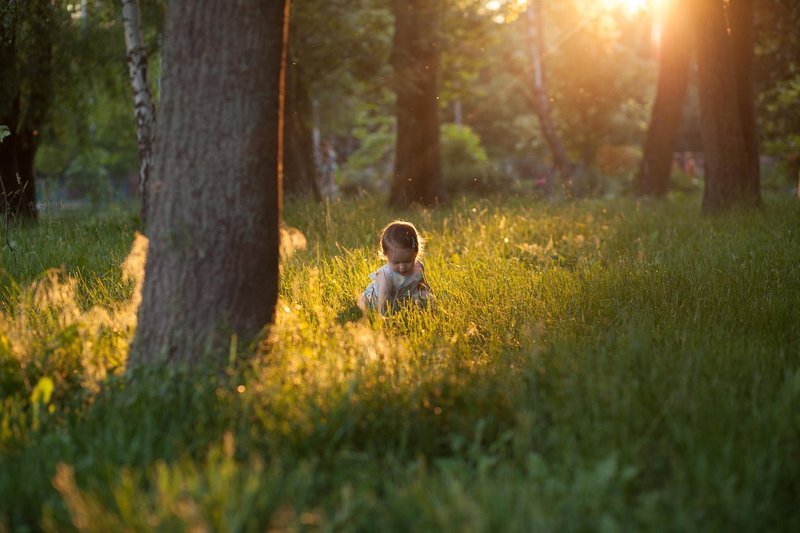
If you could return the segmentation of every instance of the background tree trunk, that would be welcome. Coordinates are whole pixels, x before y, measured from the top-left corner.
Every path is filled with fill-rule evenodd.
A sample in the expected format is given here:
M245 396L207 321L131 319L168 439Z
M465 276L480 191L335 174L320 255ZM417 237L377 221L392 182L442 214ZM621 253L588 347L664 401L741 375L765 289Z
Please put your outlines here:
M148 203L148 183L151 165L152 146L156 120L155 109L149 86L147 73L148 61L142 31L139 4L138 0L121 0L123 21L127 55L127 62L133 93L134 114L137 128L137 143L140 163L139 176L139 194L141 202L140 210L142 226L146 228Z
M15 148L16 171L19 177L19 183L22 185L12 203L13 215L25 221L33 221L37 219L36 193L34 166L35 157L38 149L38 131L25 128L17 137Z
M539 121L540 129L550 151L555 169L564 180L568 180L574 170L574 165L569 159L565 149L559 138L553 119L542 59L544 38L543 37L543 18L541 0L530 0L526 13L528 22L527 27L527 41L533 69L533 82L532 87L533 107ZM547 191L552 192L552 178L548 177Z
M287 63L286 78L286 104L284 128L284 137L285 141L283 158L284 164L283 192L288 195L307 196L312 196L317 200L321 199L320 190L317 180L317 170L314 158L314 144L312 132L312 107L311 100L299 69L290 59Z
M10 95L5 86L0 89L0 106L3 110L0 114L0 124L9 124L10 134L0 144L0 213L4 214L4 218L13 218L19 211L19 205L23 198L17 179L17 173L16 146L19 136L14 129L18 121L19 107L19 97ZM4 54L0 58L0 77L7 69L1 65L8 65L2 62ZM5 85L7 77L0 84Z
M285 11L283 2L242 0L233 4L211 0L171 0L167 7L162 94L150 202L150 240L137 330L129 360L130 366L160 361L198 365L210 354L218 364L226 359L230 340L237 335L240 344L251 340L272 318L277 297L280 205L280 114Z
M11 135L3 142L8 145L0 148L0 196L0 212L4 212L6 216L26 221L34 221L37 217L35 178L33 164L38 147L39 135L49 112L52 94L52 50L54 35L53 29L56 6L47 0L30 0L26 3L9 2L0 8L0 124L8 125ZM28 38L19 39L23 26Z
M20 196L18 191L16 158L17 128L19 116L19 85L16 69L16 23L17 13L13 2L0 6L0 124L5 125L9 128L10 135L0 143L0 211L6 217L13 216L16 211L14 207L16 198Z
M437 80L439 55L438 34L438 0L395 0L392 5L395 18L394 46L391 61L394 71L394 88L397 98L396 102L397 134L393 183L391 187L389 201L390 205L405 206L417 202L427 206L432 206L444 200L438 109L438 84Z
M730 37L733 49L734 71L738 93L739 114L741 118L748 165L748 171L741 174L742 181L740 185L746 196L759 205L761 201L760 192L760 172L759 149L755 104L754 81L753 75L755 47L754 14L754 0L731 0L728 9L728 16L730 27Z
M741 110L743 105L739 98L744 98L735 69L734 46L729 35L723 0L694 0L692 4L694 13L698 58L698 74L701 116L701 127L704 150L704 171L705 185L702 205L704 211L710 212L725 209L737 204L746 205L759 205L761 195L752 187L753 169Z
M688 29L690 24L685 1L675 0L665 4L659 55L659 75L657 92L644 145L644 152L640 169L636 182L636 191L638 195L660 197L666 196L668 189L675 145L682 119L682 111L687 92L689 67L691 56L691 33Z

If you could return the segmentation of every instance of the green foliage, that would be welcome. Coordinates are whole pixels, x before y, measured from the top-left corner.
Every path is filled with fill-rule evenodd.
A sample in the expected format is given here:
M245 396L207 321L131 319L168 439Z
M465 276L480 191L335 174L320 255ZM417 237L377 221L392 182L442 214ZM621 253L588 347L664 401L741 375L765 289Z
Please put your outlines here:
M481 143L481 139L470 127L463 125L449 123L441 126L442 151L443 163L452 167L460 163L468 165L481 165L488 163L488 157Z
M506 176L493 171L486 152L482 145L480 137L468 126L449 123L441 125L440 132L443 171L445 185L449 192L458 194L468 192L483 194L501 192L510 186L511 180Z
M391 175L396 141L395 118L371 114L377 110L373 107L362 109L358 119L358 125L352 133L359 142L359 147L349 157L343 169L342 186L343 190L355 190L376 191L387 188ZM510 178L493 170L479 136L467 126L454 124L443 124L440 129L440 136L442 155L442 163L446 186L451 193L475 192L483 194L502 191L510 186Z
M780 157L783 179L777 181L784 183L788 182L794 184L800 172L800 136L797 132L800 125L800 117L796 109L796 103L800 97L800 71L793 79L778 82L769 90L762 92L759 99L762 109L760 126L765 136L764 144L766 153Z
M595 149L606 144L639 144L648 120L649 105L656 70L642 29L649 26L644 18L629 20L617 12L598 13L599 8L584 0L547 4L546 23L547 48L546 65L557 126L573 157L590 165ZM363 126L360 108L369 101L374 116L393 116L392 73L389 64L393 31L392 16L385 3L370 1L356 5L339 0L298 2L293 7L292 44L295 60L309 86L312 99L318 101L318 121L324 137L337 137L347 149L339 153L350 165L350 147L355 144L355 169L343 167L345 182L360 181L365 189L374 179L381 188L381 170L368 178L360 172L385 156L391 143L387 129L371 129L369 139L356 134L358 142L351 144L353 130ZM514 18L520 7L517 2L494 2L501 11L489 11L484 1L468 0L441 3L441 25L437 48L441 51L439 96L442 122L452 122L456 101L463 111L463 121L483 139L484 148L492 158L533 158L544 161L549 156L531 106L531 62L527 52L527 17ZM502 14L507 23L493 21Z
M767 195L765 209L701 219L696 195L666 202L641 204L628 200L543 204L520 200L461 200L441 209L385 213L376 198L326 203L287 202L285 221L303 232L309 245L283 261L276 321L258 354L218 374L162 368L141 369L129 381L115 376L132 331L123 319L130 316L131 287L124 284L119 265L132 239L131 211L120 211L102 220L45 212L46 231L22 226L15 238L28 246L6 275L0 331L0 449L0 527L11 530L85 527L90 530L157 529L505 530L797 530L800 376L797 259L800 254L797 208L791 197ZM395 216L413 220L428 239L425 263L438 302L433 312L406 309L386 320L351 313L355 299L380 261L376 253L378 228ZM61 255L66 271L40 276ZM3 267L14 264L4 249Z
M792 29L800 23L800 4L788 0L776 0L755 5L756 42L754 63L759 135L764 152L776 158L778 163L767 168L762 177L762 185L779 190L797 187L797 181L800 175L800 112L796 104L800 95L800 60L796 51L800 48L800 41Z
M4 125L0 125L0 142L2 142L4 138L10 135L10 131L8 127Z
M365 102L382 107L382 114L392 114L392 101L387 82L391 72L389 59L392 43L393 19L387 3L382 0L365 0L355 4L347 0L308 0L293 3L290 21L290 53L304 80L308 82L310 97L318 104L316 110L323 137L346 137L357 122L356 118Z
M564 142L574 155L574 159L590 165L597 149L604 144L623 144L640 143L649 119L649 101L655 81L655 65L642 48L637 23L626 23L624 18L613 18L603 12L601 6L585 10L586 3L574 1L554 4L546 15L555 28L551 37L557 43L554 52L548 55L545 68L549 68L553 102L563 133ZM567 38L563 37L571 28L575 31Z
M40 146L35 162L37 174L47 178L65 178L71 187L80 191L94 204L107 195L110 178L123 178L138 168L138 157L131 90L125 60L126 56L120 9L118 3L88 2L83 17L80 2L56 2L55 6L62 18L52 52L52 85L50 92L52 107L42 128ZM145 44L149 54L149 73L153 98L158 99L157 83L160 65L158 51L164 6L162 1L145 1L141 3Z
M354 190L363 190L372 191L383 188L387 188L391 175L396 142L395 119L391 116L382 115L377 107L373 105L361 105L357 112L355 126L351 133L358 142L358 148L350 154L343 168L343 180L342 187L343 191Z
M647 13L630 20L619 12L611 12L600 3L583 0L571 0L562 2L544 2L544 70L556 127L572 158L590 166L595 152L602 145L640 144L649 118L649 107L657 66L649 49ZM503 24L492 22L492 14L487 12L485 2L467 2L449 4L455 12L445 23L446 31L443 49L443 95L448 104L457 99L463 104L464 121L480 135L491 157L525 157L547 160L549 154L532 107L532 62L527 41L529 18L508 16ZM507 10L518 6L512 2L497 2Z

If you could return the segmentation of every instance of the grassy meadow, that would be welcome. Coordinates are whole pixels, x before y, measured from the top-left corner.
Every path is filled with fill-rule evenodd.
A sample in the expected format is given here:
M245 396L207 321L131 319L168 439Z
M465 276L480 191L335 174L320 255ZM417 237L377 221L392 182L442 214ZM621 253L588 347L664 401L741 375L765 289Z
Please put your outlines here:
M702 217L696 195L649 203L625 199L549 203L517 198L462 199L435 210L389 211L376 197L320 204L286 201L284 216L298 248L284 257L276 322L250 358L245 347L231 346L227 372L188 375L167 367L143 370L125 379L126 350L135 328L136 289L142 278L141 239L134 241L137 220L133 208L110 210L101 214L46 212L38 226L5 228L0 281L0 531L126 530L263 531L627 531L799 531L800 527L800 213L795 197L770 195L763 210ZM361 316L354 303L379 261L377 231L394 217L413 221L428 240L424 263L436 297L434 310L404 309L388 319Z

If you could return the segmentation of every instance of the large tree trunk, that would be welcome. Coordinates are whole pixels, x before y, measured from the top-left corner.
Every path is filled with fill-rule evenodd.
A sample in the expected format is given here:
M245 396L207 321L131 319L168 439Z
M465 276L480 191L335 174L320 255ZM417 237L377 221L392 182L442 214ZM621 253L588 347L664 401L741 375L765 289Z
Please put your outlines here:
M314 159L314 145L312 133L312 107L311 100L298 67L291 60L287 62L286 81L286 106L284 128L284 137L285 141L283 158L284 164L283 192L288 195L311 196L317 200L321 198L320 191L317 181L317 171Z
M23 8L20 4L9 4L2 7L0 13L0 123L8 126L11 133L0 150L0 211L7 217L33 222L37 216L34 169L33 164L38 147L39 134L49 110L51 97L53 26L56 8L47 0L29 0ZM30 37L21 41L16 38L24 25ZM20 68L23 61L25 68Z
M0 87L0 125L9 125L10 133L0 144L0 212L6 218L13 218L19 211L20 204L23 200L23 195L17 177L17 161L16 157L17 151L16 147L19 137L15 130L18 119L19 109L19 96L11 96L9 100L5 100L7 92L5 87ZM0 65L0 76L7 69ZM0 85L5 83L1 80Z
M15 212L14 205L14 199L19 196L18 192L15 147L17 139L16 131L19 113L19 86L16 73L16 26L15 13L13 4L0 5L0 124L8 127L11 134L0 143L0 212L6 217L11 216Z
M137 132L137 143L140 163L139 176L139 193L141 204L140 208L142 227L146 227L148 203L148 183L151 165L153 138L156 117L154 105L149 86L147 71L148 61L142 31L139 4L138 0L121 0L123 21L127 55L127 63L132 87L134 110Z
M171 0L168 4L161 105L150 194L149 247L138 325L129 360L131 366L162 361L200 365L209 357L218 365L227 360L229 342L249 343L272 319L277 298L280 205L282 74L286 11L284 1L245 0L233 3L214 0Z
M740 78L736 74L733 39L739 38L729 34L723 0L693 0L698 58L698 71L701 117L701 127L704 150L704 169L705 185L702 205L704 211L711 212L726 209L735 205L759 205L761 193L751 184L759 178L753 175L753 168L742 109L745 92L739 85Z
M392 5L395 18L394 46L391 61L394 71L394 88L396 96L397 135L394 174L389 200L390 205L405 206L415 203L430 206L435 205L444 200L437 96L438 54L438 2L434 0L394 0Z
M733 49L734 72L736 81L739 109L739 113L742 123L744 141L748 160L748 171L741 175L742 180L741 187L747 197L757 204L761 203L760 192L760 172L759 149L756 118L753 70L754 66L755 42L754 17L754 0L730 0L728 15L730 27L730 37Z
M689 67L691 56L691 34L688 30L690 20L688 16L686 1L675 0L665 4L659 55L659 77L656 97L653 107L644 147L644 153L636 184L637 195L660 197L665 196L668 190L674 150L682 118L682 110L687 91Z
M543 33L543 18L541 0L530 0L526 13L528 21L527 28L527 41L533 69L532 99L534 111L537 116L542 134L550 151L555 169L564 180L568 180L574 171L574 164L570 161L558 135L553 119L542 59L542 53L544 40ZM552 190L552 185L548 177L548 191Z

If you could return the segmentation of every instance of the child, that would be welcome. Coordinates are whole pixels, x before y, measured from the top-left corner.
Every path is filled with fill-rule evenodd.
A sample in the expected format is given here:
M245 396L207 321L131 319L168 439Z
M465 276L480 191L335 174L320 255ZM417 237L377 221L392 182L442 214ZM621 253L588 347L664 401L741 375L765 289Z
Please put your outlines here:
M382 255L388 262L368 277L373 280L359 297L358 305L364 311L377 310L384 314L398 310L402 301L411 301L423 307L427 307L431 298L430 289L425 279L423 264L417 259L422 253L423 243L414 225L403 221L393 221L381 231L381 241Z

